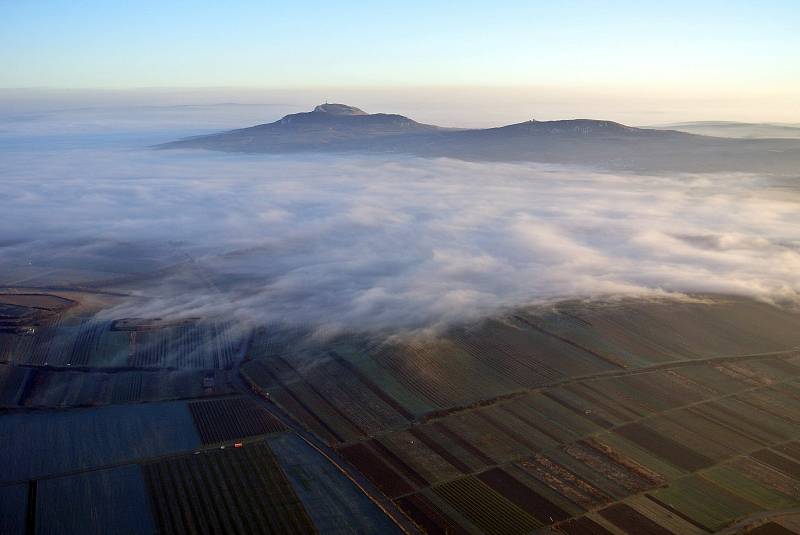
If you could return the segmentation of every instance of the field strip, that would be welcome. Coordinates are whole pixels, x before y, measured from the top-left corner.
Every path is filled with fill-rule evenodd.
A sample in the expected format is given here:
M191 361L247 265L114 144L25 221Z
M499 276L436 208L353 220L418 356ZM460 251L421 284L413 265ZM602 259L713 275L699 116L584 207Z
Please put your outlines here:
M77 286L72 287L68 286L63 287L59 286L31 286L33 287L23 286L6 285L0 288L0 292L6 293L13 292L59 292L82 293L101 295L106 295L120 297L130 297L130 294L124 293Z
M777 511L768 511L760 512L737 521L722 530L718 531L716 535L735 535L744 532L745 529L749 529L761 524L780 519L781 516L792 515L800 513L800 508L791 508Z
M222 445L218 444L208 445L201 445L196 448L162 455L146 457L94 466L87 468L73 470L50 474L38 477L34 480L39 481L54 479L99 471L133 465L138 465L154 461L167 460L172 458L184 456L191 453L200 454L206 452L215 451L224 447L233 447L235 443L250 444L257 443L264 440L265 435L243 438L231 440ZM0 487L22 484L26 484L31 480L25 479L20 480L8 481L0 482Z
M445 415L438 415L408 426L412 428L421 423L442 419L446 416L488 406L529 393L538 392L563 385L593 380L633 375L659 370L666 370L710 363L760 359L795 354L797 349L783 351L749 355L714 357L673 362L632 370L621 370L565 379L548 385L515 393L465 407L456 408ZM294 431L307 443L333 463L360 488L364 490L363 485L352 479L347 470L343 469L339 463L305 436L307 432L282 411L278 414L272 404L243 384L247 393L264 404L269 405L270 412ZM101 465L85 469L73 470L47 475L36 479L44 480L119 467L148 461L164 459L194 451L217 450L219 445L215 446L201 446L195 449L158 456ZM648 419L709 402L732 397L763 388L767 385L759 385L747 389L672 408L598 431L586 436L593 436L613 430L624 425L639 423ZM1 482L0 486L28 483L28 479ZM22 408L12 412L41 411L52 411L53 409ZM375 434L372 438L377 438L394 432L394 430L387 431ZM260 437L253 437L239 441L246 442L256 442ZM789 378L784 381L778 381L772 384L779 384L793 380ZM231 397L229 393L218 397L220 398ZM231 445L236 441L230 440Z
M483 407L489 407L501 402L523 396L528 394L542 392L556 387L598 379L603 379L630 376L656 371L677 369L687 367L700 366L711 363L720 363L753 360L783 356L800 355L800 349L792 348L786 350L771 352L744 355L711 357L700 359L690 359L659 364L631 369L602 372L595 374L569 377L531 388L524 389L479 401L468 405L456 406L438 411L433 411L421 417L419 424L435 421L451 415ZM388 430L374 436L381 436L392 431Z
M682 410L698 405L738 396L744 393L751 392L796 380L796 377L791 377L784 380L776 381L768 385L758 385L731 393L726 394L657 412L640 418L607 428L602 429L579 438L575 442L607 433L623 426L643 422L649 419L662 417L666 414ZM746 458L757 452L766 448L773 449L796 441L799 435L793 435L786 440L758 446L735 454L709 466L695 470L679 479L688 478L710 472L722 464L726 464L738 459ZM510 465L526 457L506 459L503 462L481 467L470 475L477 476L490 470ZM759 358L772 356L776 354L752 355L740 357L725 357L714 359L705 359L710 361L739 360L743 358ZM635 497L646 496L654 489L648 489L626 496L623 502ZM596 506L587 508L584 514L598 511L608 506L607 502ZM539 453L543 455L562 449L566 444L562 444L543 450ZM438 480L437 485L456 481L463 478L463 475ZM756 518L770 519L772 513L756 514ZM398 496L396 500L405 498L421 491L416 491L405 495ZM753 517L746 517L737 522L746 522L753 521ZM781 511L785 514L795 512L795 509ZM724 533L735 533L729 530ZM665 368L661 364L658 368Z
M347 468L342 461L338 460L335 451L317 439L273 402L264 398L253 389L250 384L242 375L239 368L241 360L236 363L234 370L235 380L239 382L240 389L246 392L263 406L267 408L271 414L297 434L301 439L335 467L346 477L405 533L410 534L417 534L421 532L399 508L395 503L375 488L373 484L360 472Z

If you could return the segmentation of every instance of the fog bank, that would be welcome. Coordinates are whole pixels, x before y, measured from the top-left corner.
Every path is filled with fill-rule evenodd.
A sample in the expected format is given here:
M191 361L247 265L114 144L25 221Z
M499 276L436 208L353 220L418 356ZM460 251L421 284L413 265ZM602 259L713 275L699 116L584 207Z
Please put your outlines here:
M225 155L194 151L165 152L88 143L66 148L38 142L3 151L0 167L0 285L33 286L66 279L112 287L135 296L115 315L233 314L241 318L347 328L420 327L476 317L510 306L559 298L617 295L660 295L666 292L718 292L745 295L782 303L800 302L800 227L797 223L799 193L795 181L740 174L672 176L618 175L584 169L528 164L491 164L398 157Z

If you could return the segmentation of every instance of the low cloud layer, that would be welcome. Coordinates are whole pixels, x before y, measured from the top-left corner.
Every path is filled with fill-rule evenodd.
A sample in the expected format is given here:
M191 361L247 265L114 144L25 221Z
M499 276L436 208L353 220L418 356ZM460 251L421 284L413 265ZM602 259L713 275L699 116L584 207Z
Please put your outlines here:
M518 304L573 296L656 295L666 292L719 292L746 295L783 303L800 303L800 192L797 182L747 175L642 176L530 164L488 164L395 157L323 156L276 157L93 147L60 148L38 144L5 151L0 162L0 284L29 284L68 271L90 270L136 296L115 315L232 314L239 318L350 328L416 327L475 317ZM124 280L126 271L141 278Z

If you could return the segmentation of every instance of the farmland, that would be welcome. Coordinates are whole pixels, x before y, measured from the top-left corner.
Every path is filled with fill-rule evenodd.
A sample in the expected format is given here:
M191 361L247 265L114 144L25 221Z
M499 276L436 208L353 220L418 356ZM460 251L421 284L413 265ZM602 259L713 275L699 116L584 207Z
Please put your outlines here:
M772 513L800 507L800 315L736 297L680 302L622 300L525 308L432 334L386 337L374 334L306 332L303 328L264 325L247 332L224 319L99 318L89 309L75 304L42 318L33 333L1 333L4 359L0 366L0 435L14 439L0 442L0 484L6 532L77 533L90 516L109 533L141 517L132 533L307 533L386 533L418 530L430 533L606 533L691 534L767 530L773 524L798 533L792 515Z
M213 444L226 442L235 439L283 431L287 429L272 415L249 399L241 397L236 397L210 401L195 401L188 404L192 417L204 444Z
M134 464L116 468L87 472L74 475L43 480L37 484L36 509L36 533L72 535L113 533L134 535L151 533L155 530L151 519L148 497L140 468Z
M766 305L732 298L679 303L647 302L590 303L569 302L546 309L525 309L439 334L405 341L336 336L317 346L297 334L277 330L273 341L268 331L254 338L242 370L253 386L330 444L428 533L521 533L545 528L566 533L711 533L767 511L800 507L800 430L800 317Z
M144 465L144 472L153 502L159 531L166 534L179 533L307 533L313 529L313 525L268 446L262 443L238 449L214 450L199 454L167 459Z
M242 332L226 321L207 321L197 318L169 322L158 319L128 319L112 320L100 319L95 316L96 308L81 306L78 302L51 294L0 293L0 315L0 361L20 366L97 369L114 368L137 369L230 369L239 356L242 346Z
M270 435L267 441L318 532L333 534L357 532L356 533L377 535L399 533L398 527L366 496L346 478L344 474L296 435L292 434Z
M62 474L89 468L126 462L195 448L200 441L185 402L139 404L56 411L16 412L0 416L0 434L4 439L0 444L0 457L6 460L0 467L0 484Z
M9 294L3 305L16 324L0 333L0 509L0 533L82 534L87 533L346 533L356 525L360 533L399 533L396 523L320 451L294 433L249 392L236 385L237 366L248 335L228 322L195 318L172 320L140 318L102 319L72 291L72 300L49 294ZM352 403L360 403L365 397L354 397ZM324 394L334 394L318 384Z
M17 407L56 408L101 406L99 405L150 402L211 397L232 393L230 382L230 372L226 370L213 370L113 371L65 370L39 369L35 367L17 367L0 364L0 407L10 408Z
M217 401L202 401L193 411L181 404L178 418L164 419L176 405L152 404L140 406L156 429L130 427L136 420L116 407L69 411L73 436L48 437L17 426L23 435L14 438L34 451L32 467L21 462L27 459L23 449L6 448L1 454L18 466L4 466L0 483L2 533L26 533L35 527L35 532L56 534L105 533L151 534L156 533L342 533L359 524L361 533L395 533L396 526L353 483L316 451L252 403L240 398L227 398ZM58 432L52 413L42 413L47 429ZM223 410L236 419L234 424L212 416ZM82 434L92 441L65 447ZM204 446L199 439L210 434L212 445ZM0 421L11 427L18 423L4 416ZM95 420L91 432L81 420ZM103 414L103 422L97 423L98 413ZM192 434L195 426L201 435Z
M0 486L0 533L11 535L25 535L27 515L28 490L29 484L23 484Z
M241 342L230 326L223 323L198 323L171 325L144 331L123 330L113 329L113 322L58 316L39 326L34 333L5 341L4 353L14 355L9 361L19 365L68 367L117 368L223 369L231 367L238 354Z
M54 295L41 293L8 293L0 291L0 333L7 334L14 334L27 333L35 326L56 317L61 313L76 305L75 301ZM10 339L7 335L3 338Z

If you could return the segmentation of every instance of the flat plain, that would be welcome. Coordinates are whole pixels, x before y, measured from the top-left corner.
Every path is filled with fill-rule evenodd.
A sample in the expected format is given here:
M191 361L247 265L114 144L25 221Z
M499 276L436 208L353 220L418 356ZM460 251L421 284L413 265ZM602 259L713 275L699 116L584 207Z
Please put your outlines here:
M0 484L4 498L3 533L78 533L89 517L106 533L139 516L148 519L133 526L131 533L425 532L430 533L730 533L765 532L773 524L793 533L794 511L800 502L800 313L744 298L706 295L680 299L571 301L528 307L431 334L391 337L354 333L325 336L297 327L265 325L233 329L226 318L192 318L180 321L127 319L99 322L74 298L53 293L35 301L60 304L43 316L21 315L32 327L4 333L0 345L0 417L2 466ZM8 305L33 306L28 297L5 297Z

